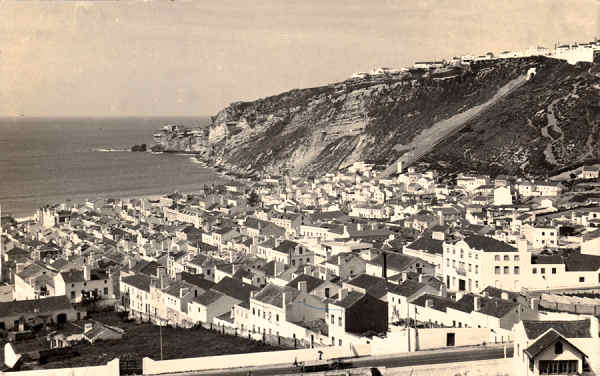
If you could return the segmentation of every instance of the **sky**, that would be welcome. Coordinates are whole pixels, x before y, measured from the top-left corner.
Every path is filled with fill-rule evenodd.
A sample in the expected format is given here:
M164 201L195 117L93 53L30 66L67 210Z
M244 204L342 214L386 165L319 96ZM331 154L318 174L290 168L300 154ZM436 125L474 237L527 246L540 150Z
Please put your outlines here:
M418 60L437 59L468 53L476 54L522 49L537 45L553 47L556 42L590 41L600 36L600 0L398 0L340 1L336 0L168 1L9 1L0 3L0 116L196 116L213 115L233 101L252 100L297 88L311 87L343 80L358 71L368 71L377 67L403 67Z

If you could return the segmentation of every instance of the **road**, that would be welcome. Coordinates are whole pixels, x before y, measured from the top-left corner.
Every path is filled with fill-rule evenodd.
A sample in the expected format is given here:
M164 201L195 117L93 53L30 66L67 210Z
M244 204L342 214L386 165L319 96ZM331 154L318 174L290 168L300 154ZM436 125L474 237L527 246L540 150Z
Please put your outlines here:
M440 351L428 351L406 354L402 354L387 356L372 356L359 358L350 360L353 364L353 368L372 367L385 367L390 368L431 364L494 359L504 358L504 351L503 347L490 347L488 348L479 348L475 349L471 348L463 350L454 349L442 352ZM225 375L238 376L246 376L250 370L252 376L265 375L279 375L299 373L299 367L280 365L272 367L264 367L246 368L226 371L222 370L182 373L178 373L179 376L221 376ZM513 350L512 345L507 345L507 356L512 358Z

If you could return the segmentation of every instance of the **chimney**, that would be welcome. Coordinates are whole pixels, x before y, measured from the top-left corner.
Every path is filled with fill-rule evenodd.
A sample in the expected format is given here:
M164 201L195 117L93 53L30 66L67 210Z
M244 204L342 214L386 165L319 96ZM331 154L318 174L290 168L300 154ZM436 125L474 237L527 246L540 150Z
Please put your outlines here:
M184 297L182 296L184 296L186 292L186 288L182 287L180 289L179 297L182 298Z
M338 301L341 301L346 298L348 294L348 290L345 288L341 288L338 292Z
M438 221L440 226L444 226L445 224L445 220L443 212L441 211L442 210L438 211L438 217L439 221Z
M433 306L433 299L429 298L428 297L425 301L425 307L428 308L432 308Z
M251 298L254 298L256 293L256 292L255 290L251 290L250 295Z
M419 283L423 283L423 274L419 274L418 277L418 281Z
M474 310L476 311L480 311L481 309L481 304L480 297L476 296L474 298Z
M133 269L135 264L133 259L132 258L128 258L128 266L129 270L132 270Z
M282 307L285 312L286 304L286 294L284 291L282 294Z
M87 281L91 280L91 269L89 265L85 265L83 269L84 276L84 280Z
M482 294L484 297L488 297L488 292L487 291L483 291Z
M234 263L233 265L232 263L232 277L235 274L238 269L238 265Z
M382 274L382 278L384 278L387 282L387 253L385 252L383 252L383 259Z
M509 300L509 294L506 292L502 292L501 295L501 299L504 300Z
M93 329L93 323L91 322L86 322L84 325L84 333L86 333L91 330Z
M408 278L408 272L403 271L401 274L401 278L402 282L406 281Z
M298 290L302 292L307 293L307 281L299 281L298 284Z
M341 266L343 261L343 259L342 255L338 255L337 262L338 265Z
M530 307L533 311L537 311L538 310L539 302L539 298L531 298L530 301Z

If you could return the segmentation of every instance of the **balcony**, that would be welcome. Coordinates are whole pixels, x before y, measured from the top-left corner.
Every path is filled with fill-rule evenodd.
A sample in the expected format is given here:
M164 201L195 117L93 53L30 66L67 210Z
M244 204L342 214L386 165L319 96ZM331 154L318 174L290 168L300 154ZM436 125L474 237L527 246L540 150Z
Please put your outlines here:
M457 274L464 276L466 276L467 272L465 268L466 267L460 266L456 267L455 266L455 270Z

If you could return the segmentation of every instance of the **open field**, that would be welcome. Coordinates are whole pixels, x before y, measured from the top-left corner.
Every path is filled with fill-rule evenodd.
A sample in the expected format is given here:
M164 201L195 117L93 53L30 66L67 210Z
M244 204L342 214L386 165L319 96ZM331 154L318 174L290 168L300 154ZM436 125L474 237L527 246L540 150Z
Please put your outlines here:
M38 366L35 368L53 368L76 367L105 364L109 361L117 357L129 356L135 358L149 357L156 360L160 360L160 327L145 323L123 322L116 313L109 312L94 315L90 318L127 330L122 340L116 341L97 342L92 345L86 342L79 343L72 348L81 355L73 358ZM279 348L242 338L218 334L202 328L196 329L188 329L163 327L162 331L164 359L195 357L214 355L231 354L280 350Z

